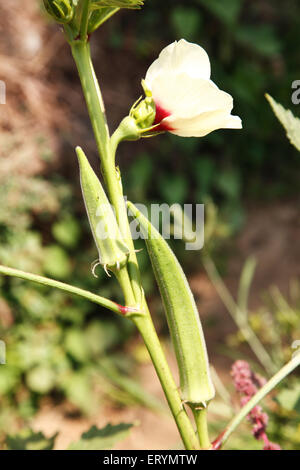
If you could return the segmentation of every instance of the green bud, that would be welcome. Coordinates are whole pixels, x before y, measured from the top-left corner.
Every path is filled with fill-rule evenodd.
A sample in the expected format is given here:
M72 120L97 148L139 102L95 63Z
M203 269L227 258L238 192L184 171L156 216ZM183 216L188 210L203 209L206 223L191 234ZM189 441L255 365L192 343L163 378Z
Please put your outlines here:
M68 23L73 19L74 12L74 8L77 3L72 0L43 0L45 8L49 14L51 16L58 22L63 24Z
M112 136L112 143L114 148L116 149L119 143L124 140L137 140L143 137L149 137L157 134L155 130L157 126L153 124L155 120L156 112L156 108L154 100L153 100L151 91L147 88L144 80L142 80L142 85L145 95L144 99L140 98L134 104L131 109L129 115L122 120L119 126Z
M152 125L154 121L156 113L156 109L154 101L151 97L146 97L132 108L130 112L130 116L135 120L136 125L140 130L149 129Z
M99 263L96 264L93 269L99 264L103 266L106 272L109 270L119 269L127 262L129 251L123 240L115 215L102 186L98 178L91 167L84 153L80 147L76 147L76 151L79 162L80 170L80 180L84 201L95 243L97 247L99 255Z
M143 4L143 0L93 0L92 3L92 8L112 7L132 9L140 9Z

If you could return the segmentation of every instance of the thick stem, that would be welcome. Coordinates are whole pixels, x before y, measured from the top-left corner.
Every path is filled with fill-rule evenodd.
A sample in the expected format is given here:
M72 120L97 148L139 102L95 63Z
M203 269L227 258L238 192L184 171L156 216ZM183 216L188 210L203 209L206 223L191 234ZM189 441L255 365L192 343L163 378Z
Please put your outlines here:
M138 329L143 339L152 360L155 369L166 397L169 406L176 423L183 442L186 448L190 450L199 448L199 444L194 432L193 428L184 408L174 380L171 373L150 315L147 304L144 298L141 309L144 315L131 315L132 320ZM126 267L115 274L121 286L124 293L126 303L131 304L133 293L131 288L130 279Z
M183 442L187 450L199 449L199 443L193 428L183 405L175 383L167 362L156 332L150 314L146 316L132 316L132 319L137 327L142 337L147 348L166 397L168 403L176 423Z
M142 308L144 315L130 316L143 338L152 360L184 444L187 449L198 449L199 445L191 423L182 404L180 397L156 332L143 294L138 267L129 225L119 172L115 169L114 153L111 145L109 132L105 115L105 111L100 89L92 64L89 45L83 41L76 41L71 44L73 56L77 66L96 140L101 159L102 171L110 200L115 209L117 219L121 232L130 251L128 265L115 273L123 291L126 303L130 306Z
M197 428L198 438L199 436L200 446L202 450L211 448L211 444L208 431L207 418L207 408L201 408L194 406L190 405L191 409L192 409Z

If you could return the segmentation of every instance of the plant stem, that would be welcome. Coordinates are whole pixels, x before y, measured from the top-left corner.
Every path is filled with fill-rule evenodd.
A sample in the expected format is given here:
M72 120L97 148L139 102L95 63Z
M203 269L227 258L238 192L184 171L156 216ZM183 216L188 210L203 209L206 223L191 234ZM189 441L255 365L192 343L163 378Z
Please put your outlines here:
M199 436L200 445L201 449L209 449L211 446L211 444L208 431L207 420L207 408L201 408L190 405L191 409L192 409L197 428L198 438Z
M88 24L89 17L90 11L89 12L91 0L81 0L82 4L81 22L80 29L80 36L81 40L86 41L87 38Z
M239 425L241 422L258 403L273 389L277 386L280 381L281 381L297 367L299 366L300 362L300 353L296 353L292 359L271 378L246 404L230 422L227 427L225 431L220 439L219 444L220 445L224 444L232 433Z
M127 211L124 200L120 174L115 167L115 157L111 147L109 131L105 114L105 109L98 81L91 60L89 43L79 41L74 41L71 46L73 56L77 66L93 129L98 149L101 159L102 171L110 200L116 212L116 217L122 234L130 252L129 256L128 265L131 276L132 286L135 296L136 302L140 303L142 295L139 272L127 215Z
M127 210L124 200L120 175L115 166L114 152L111 145L109 132L105 115L105 110L99 85L92 64L89 44L83 41L72 41L71 46L73 56L77 66L95 137L101 160L103 174L110 200L116 211L116 217L122 234L130 252L129 259L127 265L115 273L123 291L126 304L143 310L143 315L131 315L130 317L137 327L145 343L160 381L184 444L187 449L196 449L200 447L192 425L183 406L175 383L168 365L149 312L141 285L139 271L127 215Z
M19 270L0 265L0 273L2 274L27 280L50 287L57 288L66 292L80 296L86 299L103 307L107 308L112 311L120 314L122 307L116 303L110 300L80 288L57 281L52 279L37 275L29 273Z
M133 315L132 319L137 327L143 339L151 358L162 387L168 403L176 423L183 442L187 450L199 449L199 443L188 416L183 405L175 382L171 373L155 329L150 314L143 316L137 316Z
M211 281L228 311L259 361L264 367L268 373L272 374L276 371L275 366L270 356L247 322L243 313L238 307L230 293L219 274L213 261L208 254L204 254L202 259L204 267Z
M166 397L169 406L176 423L186 449L190 450L199 448L199 444L194 432L193 428L184 408L174 380L171 373L151 318L145 298L142 307L143 315L131 315L131 319L138 329L144 341ZM130 304L133 293L131 289L129 274L122 268L116 275L124 293L126 303Z

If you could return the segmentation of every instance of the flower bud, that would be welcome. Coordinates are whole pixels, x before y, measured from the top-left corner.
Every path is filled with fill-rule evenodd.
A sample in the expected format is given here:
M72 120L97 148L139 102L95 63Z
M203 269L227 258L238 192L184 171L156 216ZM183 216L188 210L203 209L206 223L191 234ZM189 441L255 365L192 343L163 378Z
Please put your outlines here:
M51 16L58 22L63 24L68 23L72 20L74 13L74 0L43 0L45 8L49 14Z
M156 114L156 107L150 91L146 88L144 80L142 84L146 96L143 100L142 97L133 105L128 116L123 119L112 137L113 144L116 146L123 140L137 140L142 137L148 137L154 135L156 126L153 126Z
M133 106L130 112L130 116L135 120L136 125L140 130L149 129L152 125L154 121L156 113L156 110L154 102L152 98L148 96L142 100L137 104Z
M77 147L76 152L78 157L80 169L80 179L82 191L86 209L88 216L90 225L99 254L99 263L95 264L93 270L100 263L105 271L119 269L127 262L129 251L123 239L113 210L98 178L91 167L84 153L80 147Z

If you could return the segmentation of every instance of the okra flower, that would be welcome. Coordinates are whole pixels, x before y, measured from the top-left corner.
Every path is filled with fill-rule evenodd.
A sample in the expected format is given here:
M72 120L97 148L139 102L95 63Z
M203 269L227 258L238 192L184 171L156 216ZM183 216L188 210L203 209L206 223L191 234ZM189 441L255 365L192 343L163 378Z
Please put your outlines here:
M156 107L156 115L154 123L160 125L154 130L165 131L184 137L202 137L217 129L223 128L242 129L241 119L237 116L230 115L233 107L233 98L227 93L219 89L210 79L211 70L209 58L205 50L201 46L182 40L176 41L163 49L159 56L148 69L145 79L146 86L151 91Z

